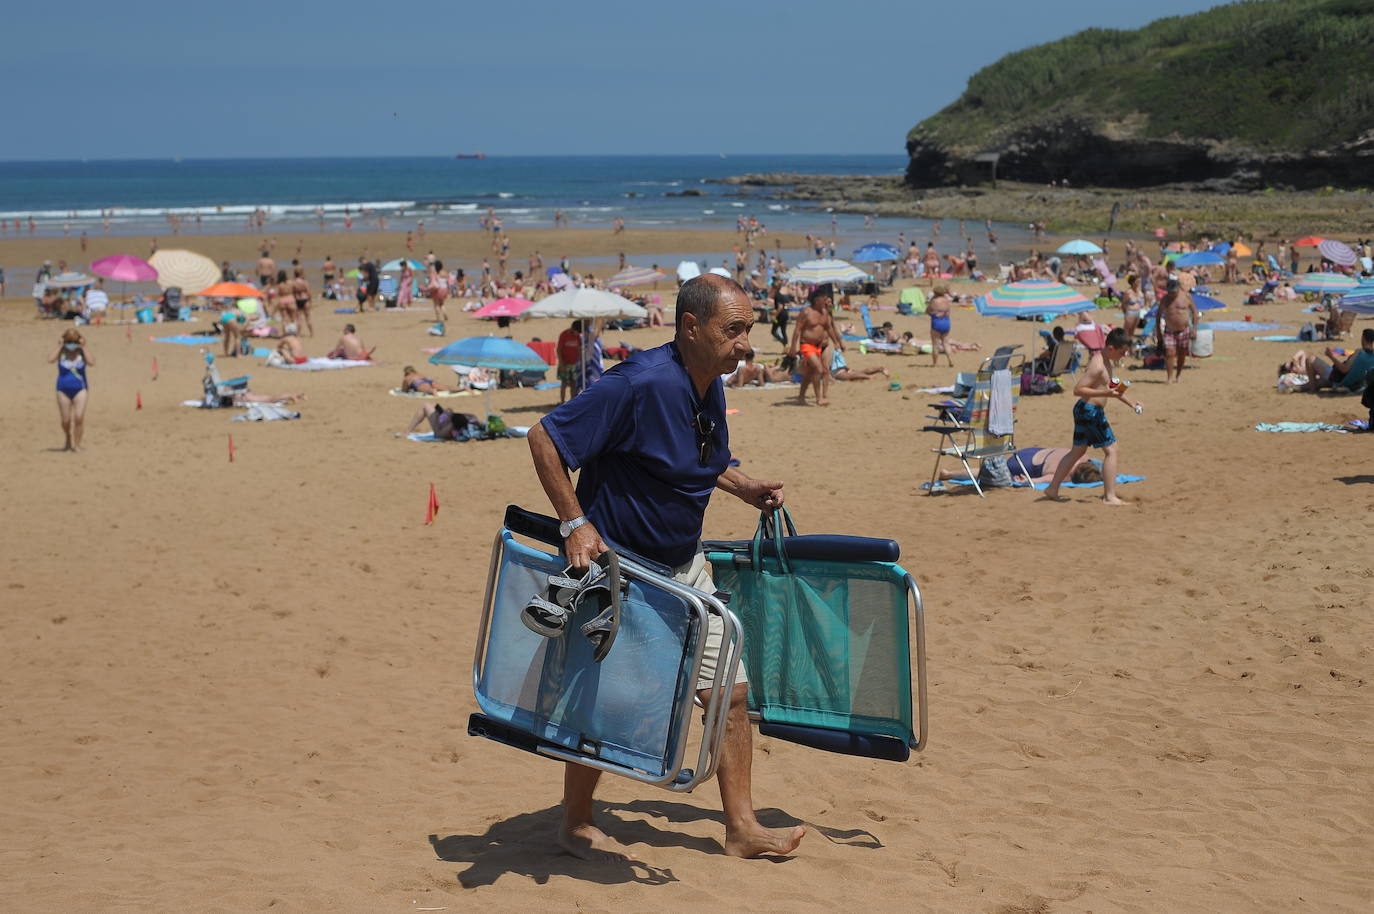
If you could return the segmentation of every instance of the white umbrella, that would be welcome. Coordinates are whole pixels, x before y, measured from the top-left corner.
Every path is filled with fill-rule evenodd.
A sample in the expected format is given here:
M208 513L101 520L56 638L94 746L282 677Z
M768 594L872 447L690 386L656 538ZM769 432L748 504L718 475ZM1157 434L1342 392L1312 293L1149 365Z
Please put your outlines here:
M701 271L700 267L696 262L690 261L681 261L676 269L677 276L682 282L686 282L701 275Z
M708 272L712 274L722 276L726 278L732 278L732 275L729 270L724 267L716 267L709 270Z
M867 273L843 260L835 259L823 259L806 261L798 264L785 274L785 278L793 282L812 285L827 283L844 283L862 280L867 277Z
M524 312L525 317L538 318L542 317L586 319L626 317L640 318L648 316L646 309L614 293L588 288L573 288L546 297Z
M220 281L222 277L220 268L212 259L191 251L179 249L158 250L147 261L158 271L157 284L164 289L174 286L187 290L204 289Z

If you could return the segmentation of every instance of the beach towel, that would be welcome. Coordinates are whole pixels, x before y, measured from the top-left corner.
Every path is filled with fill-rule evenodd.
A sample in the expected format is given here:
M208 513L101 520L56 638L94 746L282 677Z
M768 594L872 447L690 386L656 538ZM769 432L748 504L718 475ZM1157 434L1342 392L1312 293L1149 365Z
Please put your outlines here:
M250 405L244 413L234 417L232 421L270 421L300 419L301 413L283 405L275 404L254 403Z
M1002 437L1011 435L1014 430L1014 408L1011 387L1011 375L1009 369L1003 368L992 372L990 384L989 411L987 429L991 435Z
M740 387L725 387L727 395L737 391L771 389L792 388L794 389L799 386L796 382L786 381L788 382L769 382L762 385L747 385Z
M387 391L392 396L415 399L435 399L470 396L475 395L476 391L471 390L449 391L439 391L435 393L430 393L407 391L398 388Z
M955 385L947 385L938 387L916 388L917 392L936 394L952 394L956 390Z
M1260 423L1255 426L1255 431L1280 433L1347 432L1352 430L1342 425L1318 422L1303 422L1284 421L1275 423Z
M440 439L433 433L418 433L412 432L406 436L409 440L421 443L438 443L442 444L463 443L467 440L485 440L480 438L472 438L461 441L456 439ZM505 437L520 438L527 437L531 427L517 426L507 426Z
M965 478L937 482L935 486L937 491L943 486L973 486L973 480ZM1100 481L1085 483L1078 483L1070 481L1061 482L1061 488L1093 488L1102 486L1104 482ZM1116 481L1118 485L1144 481L1147 477L1122 474L1117 474ZM1031 484L1024 481L1018 481L1014 480L1011 487L1024 488ZM1048 488L1048 483L1036 483L1032 486L1037 490L1044 490ZM921 484L921 490L931 489L931 483L926 482Z
M373 366L377 363L369 361L334 359L318 357L301 364L274 364L270 361L263 363L271 367L301 371L316 371L346 369L348 368Z
M214 334L200 336L183 334L164 337L150 337L152 341L184 345L198 346L211 345L219 341L220 337Z
M1272 323L1237 321L1210 321L1199 323L1199 329L1205 329L1231 331L1256 331L1282 329L1284 325Z
M1269 335L1267 336L1260 336L1252 337L1252 339L1258 341L1281 342L1301 342L1299 336L1285 335Z

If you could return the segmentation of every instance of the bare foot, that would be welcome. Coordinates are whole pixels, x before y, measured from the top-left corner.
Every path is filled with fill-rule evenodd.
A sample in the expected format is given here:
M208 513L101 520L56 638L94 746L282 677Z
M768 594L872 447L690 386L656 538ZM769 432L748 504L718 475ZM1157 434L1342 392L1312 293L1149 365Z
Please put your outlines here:
M800 844L806 832L805 827L801 825L790 828L769 829L755 823L750 828L733 831L728 830L724 848L728 855L745 858L751 858L766 855L788 855Z
M830 401L823 399L818 399L816 405L826 407L830 405Z
M1064 497L1059 494L1058 490L1052 490L1046 489L1043 496L1043 499L1059 502L1065 502L1069 500L1067 497Z
M891 375L890 371L887 367L883 366L881 368L881 374L886 378L890 378Z
M1115 496L1109 497L1104 496L1102 499L1103 503L1108 505L1119 506L1129 504Z
M804 395L799 398L799 405L806 406L810 405L806 397Z
M639 860L624 846L615 841L593 825L588 824L569 828L565 826L560 828L557 842L559 847L571 855L581 859L604 862L622 862Z

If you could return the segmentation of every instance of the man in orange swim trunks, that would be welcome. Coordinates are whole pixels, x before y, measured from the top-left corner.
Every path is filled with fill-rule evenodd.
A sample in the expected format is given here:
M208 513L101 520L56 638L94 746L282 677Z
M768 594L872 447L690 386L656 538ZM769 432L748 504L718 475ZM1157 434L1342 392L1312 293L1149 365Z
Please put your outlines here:
M843 352L844 345L832 319L831 310L833 303L831 287L826 283L814 289L809 296L809 305L798 314L794 327L792 340L788 350L789 355L796 356L800 353L800 371L802 376L799 398L801 404L806 405L806 393L808 386L814 385L817 405L829 406L828 391L830 379L829 360L824 350L831 342Z

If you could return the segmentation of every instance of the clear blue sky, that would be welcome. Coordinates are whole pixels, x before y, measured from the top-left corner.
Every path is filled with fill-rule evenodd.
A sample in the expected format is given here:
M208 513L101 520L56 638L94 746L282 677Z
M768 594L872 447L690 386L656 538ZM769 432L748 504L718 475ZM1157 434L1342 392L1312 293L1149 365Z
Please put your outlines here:
M683 3L408 0L402 3L170 2L111 2L13 3L7 11L0 84L7 122L0 159L40 159L356 155L427 155L479 150L494 154L837 152L901 154L906 130L958 97L971 74L1007 53L1090 27L1135 28L1158 17L1193 12L1218 4L1204 0L1158 0L1153 5L1080 0L967 0L951 3L874 0L846 3L699 0Z

